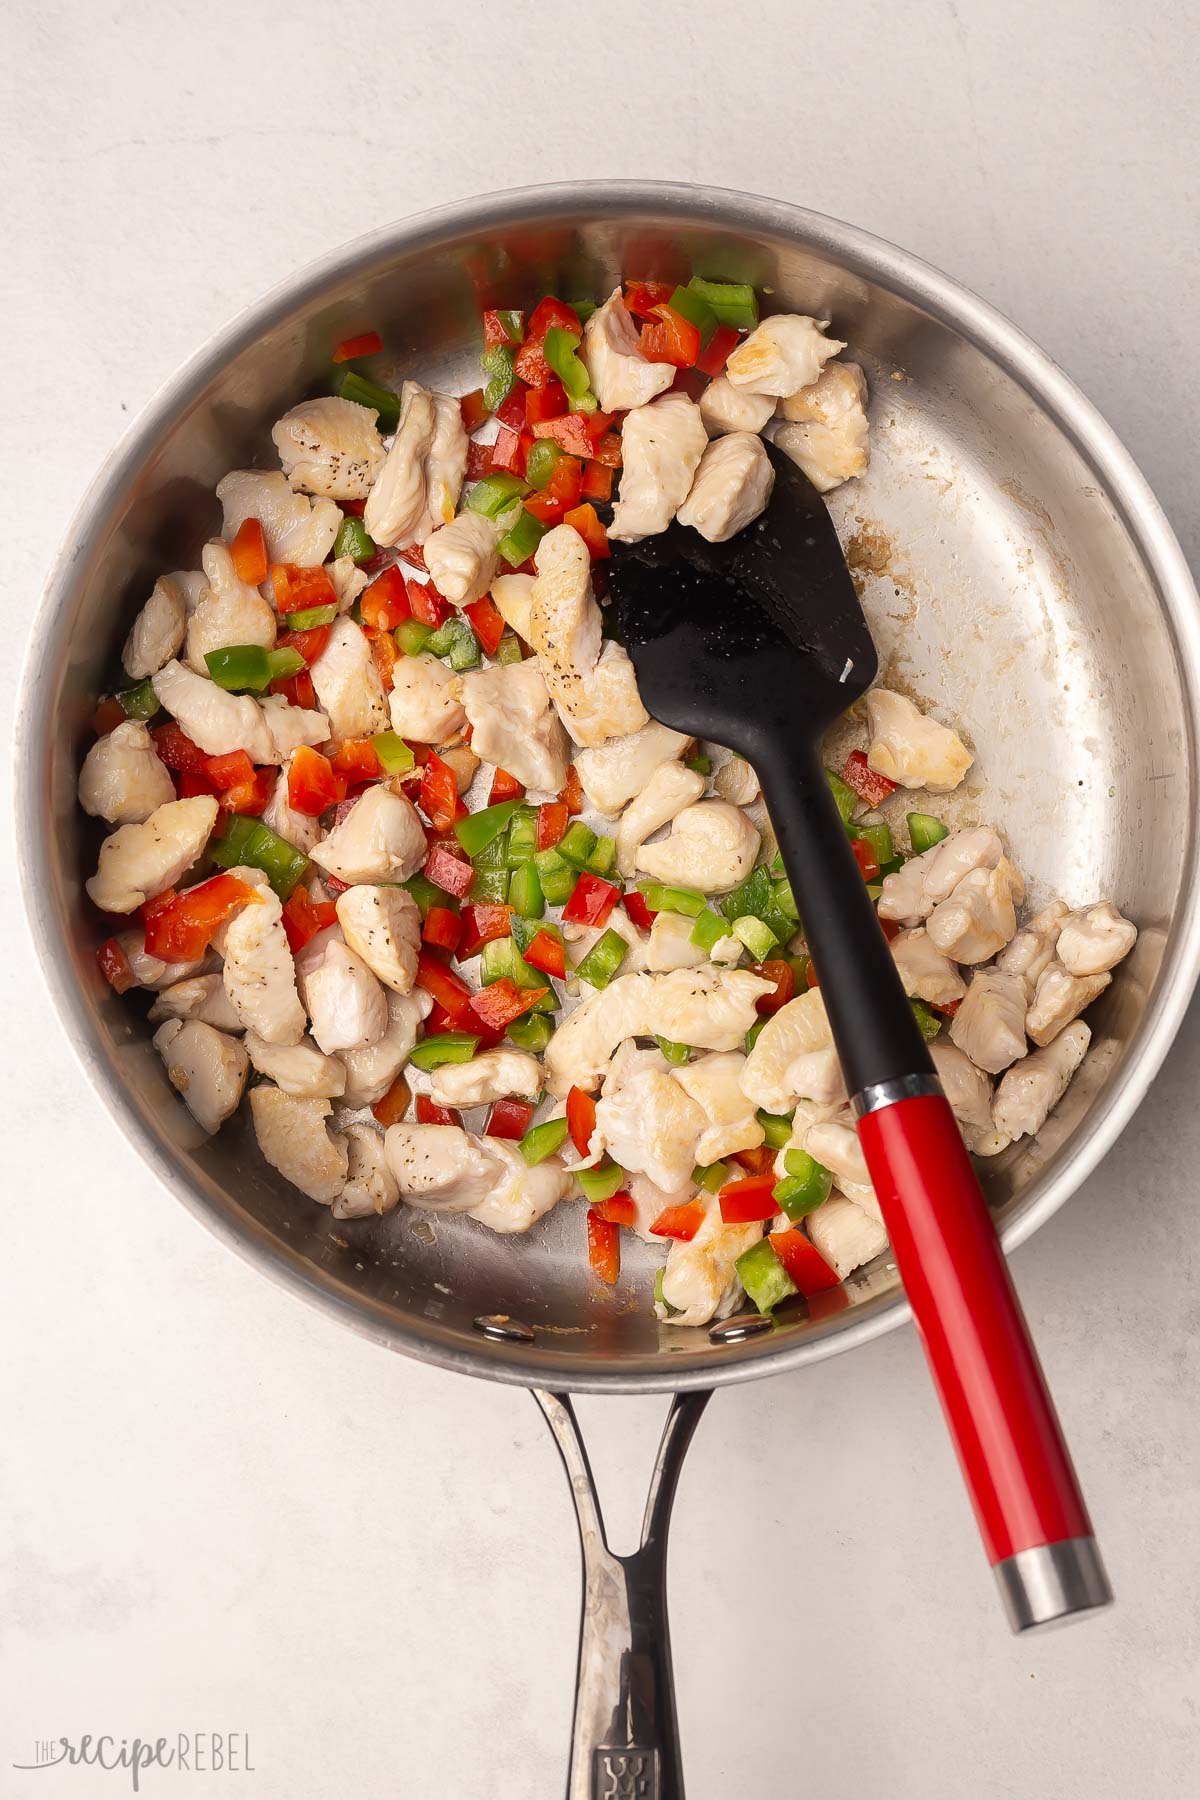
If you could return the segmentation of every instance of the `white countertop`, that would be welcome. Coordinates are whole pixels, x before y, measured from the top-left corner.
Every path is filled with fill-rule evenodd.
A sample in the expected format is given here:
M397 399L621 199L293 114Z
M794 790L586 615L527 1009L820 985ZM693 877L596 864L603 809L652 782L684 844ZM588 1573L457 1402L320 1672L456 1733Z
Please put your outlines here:
M1142 464L1192 554L1198 550L1194 438L1200 410L1196 222L1184 209L1196 160L1197 33L1188 7L1165 3L1132 22L1102 0L1026 10L999 3L813 8L765 0L748 13L698 0L601 13L461 0L452 8L122 4L13 0L0 120L4 235L4 696L13 693L25 619L79 494L128 420L196 344L296 265L370 227L436 202L538 178L649 174L762 190L856 221L948 268L1024 325L1098 401ZM576 1530L555 1450L526 1394L449 1377L372 1348L252 1275L159 1190L86 1087L34 970L10 881L3 970L8 1232L0 1277L0 1794L23 1800L127 1794L128 1775L67 1768L21 1773L39 1737L248 1732L254 1774L144 1775L142 1793L286 1800L552 1800L563 1782L578 1612ZM1029 1643L1006 1635L911 1330L798 1375L719 1394L704 1421L681 1482L672 1555L672 1609L689 1800L807 1792L837 1800L1167 1800L1200 1781L1197 1213L1200 1017L1195 1007L1154 1091L1104 1167L1015 1260L1015 1270L1079 1464L1121 1604L1101 1620ZM604 1493L628 1530L639 1511L664 1402L582 1402Z

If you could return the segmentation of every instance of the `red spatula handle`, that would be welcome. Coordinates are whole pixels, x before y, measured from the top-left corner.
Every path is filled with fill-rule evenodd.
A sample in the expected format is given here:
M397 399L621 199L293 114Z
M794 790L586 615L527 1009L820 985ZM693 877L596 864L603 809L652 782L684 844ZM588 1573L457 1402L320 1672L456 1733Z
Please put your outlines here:
M987 1551L1015 1629L1046 1623L1106 1604L1111 1597L1070 1457L985 1202L950 1108L940 1092L895 1099L868 1091L858 1132L891 1244L956 1448Z

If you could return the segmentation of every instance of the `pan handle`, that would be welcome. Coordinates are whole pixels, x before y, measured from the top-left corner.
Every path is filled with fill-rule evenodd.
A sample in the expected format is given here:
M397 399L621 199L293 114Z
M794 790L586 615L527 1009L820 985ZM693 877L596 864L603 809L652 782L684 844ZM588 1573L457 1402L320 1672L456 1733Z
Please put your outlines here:
M685 1800L675 1703L666 1594L666 1554L670 1515L683 1459L711 1393L697 1390L675 1396L665 1425L649 1488L639 1547L629 1556L617 1556L608 1546L594 1479L580 1429L569 1396L533 1390L564 1462L575 1506L581 1542L584 1584L575 1706L567 1800L614 1800L627 1795L646 1800Z

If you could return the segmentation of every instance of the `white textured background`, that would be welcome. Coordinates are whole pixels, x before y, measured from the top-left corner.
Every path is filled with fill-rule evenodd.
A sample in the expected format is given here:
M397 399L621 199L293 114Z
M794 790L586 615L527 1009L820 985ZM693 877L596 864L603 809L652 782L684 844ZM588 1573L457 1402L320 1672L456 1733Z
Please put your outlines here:
M697 0L590 9L458 0L452 6L8 1L0 79L5 544L0 652L6 706L43 571L85 484L129 419L199 341L298 264L377 224L440 201L533 179L648 174L757 189L856 221L950 269L1027 327L1103 407L1142 464L1196 554L1198 37L1190 6L1164 2L1135 16L1107 1L728 6ZM96 1800L128 1790L121 1774L11 1771L40 1735L248 1730L254 1776L147 1776L150 1794L245 1793L258 1800L552 1800L562 1786L577 1617L575 1530L555 1453L527 1396L451 1378L372 1349L252 1276L155 1187L86 1090L29 962L12 880L3 942L6 1245L0 1263L0 1796ZM1015 1259L1016 1272L1076 1451L1121 1602L1104 1620L1029 1644L1004 1633L910 1331L799 1375L717 1396L682 1480L672 1564L677 1664L690 1799L810 1791L835 1800L1175 1800L1200 1780L1197 1194L1200 1019L1196 1012L1137 1120L1088 1188ZM654 1400L582 1403L614 1514L633 1522L663 1407Z

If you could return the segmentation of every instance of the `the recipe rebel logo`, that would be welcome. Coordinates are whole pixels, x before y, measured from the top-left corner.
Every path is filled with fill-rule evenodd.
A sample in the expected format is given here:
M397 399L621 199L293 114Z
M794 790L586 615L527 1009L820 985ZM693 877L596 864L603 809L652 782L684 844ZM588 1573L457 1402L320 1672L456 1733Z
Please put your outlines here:
M149 1740L90 1733L74 1738L62 1736L35 1741L32 1760L14 1761L11 1766L20 1771L37 1771L57 1767L74 1767L126 1773L134 1794L141 1791L141 1775L152 1769L211 1774L255 1773L248 1733L200 1731Z

